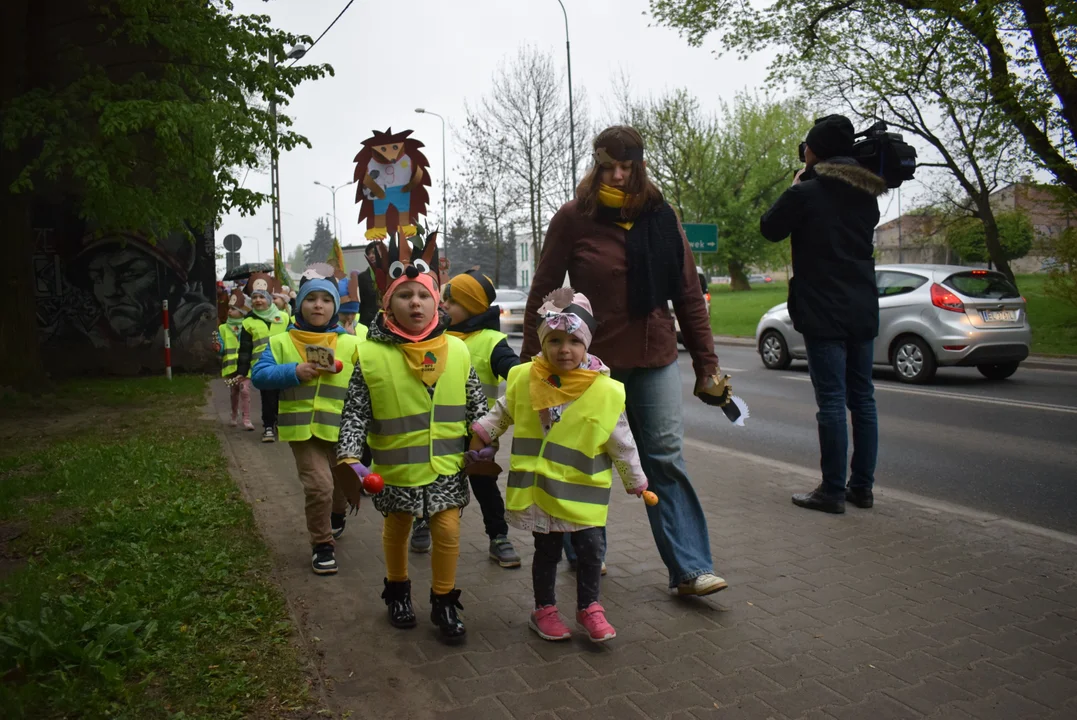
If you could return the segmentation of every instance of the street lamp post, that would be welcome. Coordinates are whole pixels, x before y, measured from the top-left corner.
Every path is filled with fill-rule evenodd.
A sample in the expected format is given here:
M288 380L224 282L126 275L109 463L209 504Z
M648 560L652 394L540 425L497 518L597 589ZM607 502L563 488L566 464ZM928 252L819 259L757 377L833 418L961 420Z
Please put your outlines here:
M574 194L577 183L577 163L575 141L574 118L574 109L572 85L571 64L571 55L567 14L564 4L561 0L557 0L563 12L566 36L567 75L569 100L570 126L570 142L572 169L573 189Z
M271 151L271 177L273 249L275 254L279 252L283 259L283 252L281 231L279 181L279 155L277 145L277 109L275 100L272 96L269 103L270 117ZM306 54L307 48L300 43L286 53L286 59L298 60ZM271 48L268 52L268 57L271 68L275 69L276 65L274 52Z
M340 240L341 230L335 207L335 195L338 190L356 183L354 180L347 183L335 186L330 186L314 180L314 184L324 188L330 191L333 197L333 215L335 232L338 241Z
M441 120L442 130L442 144L443 178L443 227L442 232L447 235L449 230L447 220L447 172L446 153L445 130L445 121L444 117L437 113L421 108L416 108L415 112L421 114L428 114L433 115ZM446 255L448 254L446 248Z

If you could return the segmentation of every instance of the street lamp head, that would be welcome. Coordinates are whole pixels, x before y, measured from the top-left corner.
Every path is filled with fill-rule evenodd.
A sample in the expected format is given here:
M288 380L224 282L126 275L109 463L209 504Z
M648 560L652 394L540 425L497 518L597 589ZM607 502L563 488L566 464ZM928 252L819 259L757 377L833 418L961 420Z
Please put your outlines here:
M416 107L415 112L421 114L426 112L424 108L417 108Z
M317 185L325 187L321 182L316 180L314 181L313 181L315 185Z
M306 54L307 50L306 46L302 44L298 44L290 50L286 56L289 59L293 59L297 60L302 58Z

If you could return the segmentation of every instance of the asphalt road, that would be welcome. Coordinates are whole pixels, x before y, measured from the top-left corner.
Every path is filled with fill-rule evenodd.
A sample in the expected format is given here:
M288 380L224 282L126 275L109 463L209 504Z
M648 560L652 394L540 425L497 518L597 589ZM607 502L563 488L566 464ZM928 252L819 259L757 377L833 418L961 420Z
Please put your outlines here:
M987 382L975 369L941 368L932 386L910 386L897 382L887 368L876 368L875 375L881 442L875 484L897 489L1056 530L1077 533L1077 372L1022 369L1005 382ZM694 380L689 355L681 351L686 437L812 469L819 470L814 397L805 362L796 362L786 371L767 371L752 347L718 346L721 367L733 377L733 390L749 404L752 415L745 428L734 427L717 411L691 396ZM694 478L694 482L720 482L720 473L711 478Z

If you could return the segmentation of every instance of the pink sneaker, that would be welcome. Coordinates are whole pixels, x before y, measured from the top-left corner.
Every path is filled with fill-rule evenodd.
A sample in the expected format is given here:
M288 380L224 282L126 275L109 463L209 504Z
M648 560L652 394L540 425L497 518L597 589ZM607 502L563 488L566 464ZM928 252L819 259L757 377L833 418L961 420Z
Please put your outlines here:
M253 431L255 428L251 422L249 418L243 418L243 426L246 431Z
M606 620L603 607L599 603L595 602L586 608L577 612L577 623L587 631L591 640L596 643L600 643L616 638L616 631Z
M236 414L232 414L231 416L230 423L231 427L237 427L238 423L238 419Z
M551 641L562 641L570 638L571 632L561 619L555 604L538 608L531 613L529 619L529 627L537 633L541 638Z

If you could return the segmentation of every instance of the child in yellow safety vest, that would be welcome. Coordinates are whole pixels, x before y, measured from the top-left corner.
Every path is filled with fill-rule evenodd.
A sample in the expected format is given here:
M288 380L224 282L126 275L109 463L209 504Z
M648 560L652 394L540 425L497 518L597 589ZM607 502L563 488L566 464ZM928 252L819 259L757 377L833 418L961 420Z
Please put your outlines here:
M535 552L532 572L535 606L528 624L543 640L568 640L570 632L557 611L555 593L556 568L560 559L563 534L569 533L577 555L577 621L593 642L604 642L617 636L599 601L604 539L613 468L617 468L627 492L640 496L648 487L625 412L625 387L611 378L609 368L586 351L597 327L587 297L563 287L547 296L539 310L542 353L510 371L506 393L486 417L474 424L470 459L486 459L492 455L491 442L514 425L514 433L506 497L508 524L534 534Z
M260 358L271 337L285 333L290 323L289 315L279 310L274 303L271 295L273 288L269 283L273 279L262 273L258 273L251 276L247 286L250 291L251 303L251 313L243 322L238 359L238 371L240 375L248 374ZM278 418L279 393L275 390L265 389L260 392L261 409L263 428L262 442L269 443L275 441Z
M285 334L272 335L254 367L252 378L255 388L280 392L279 432L281 440L290 444L305 497L306 521L312 548L312 570L319 575L335 574L337 570L333 541L344 531L343 517L350 505L357 506L360 498L355 474L336 465L335 445L339 437L340 416L352 371L356 366L361 338L345 333L336 319L339 302L335 282L315 277L301 284L297 299L299 313L294 324ZM334 360L342 364L342 370L334 372L312 361L312 356L326 360L328 354L323 348L332 350ZM339 528L332 521L340 518Z
M214 343L214 348L219 353L222 365L221 374L223 378L233 378L229 385L231 408L231 426L236 428L241 417L244 430L253 431L254 427L250 420L250 380L248 375L236 377L242 325L249 311L248 299L238 287L227 298L227 316L225 324L220 325Z
M391 625L398 628L414 627L417 621L412 605L408 565L408 541L414 517L428 520L432 537L431 619L447 642L463 639L467 629L456 611L462 608L455 580L459 549L460 516L470 497L464 466L468 427L487 412L487 402L464 342L445 333L450 318L440 307L440 289L429 269L438 267L431 251L432 233L423 252L422 270L411 264L407 242L390 264L396 241L382 257L379 278L391 278L383 293L383 309L368 330L368 340L360 346L360 361L353 374L343 412L337 457L363 478L372 471L384 479L384 489L373 497L374 507L384 515L383 546L386 571L383 596ZM372 467L368 469L360 460L365 445L372 451Z
M510 370L520 364L520 358L507 342L507 336L500 331L500 308L492 304L497 296L493 282L479 271L473 270L453 277L443 290L443 306L453 322L447 333L463 340L468 347L473 366L481 382L490 407L497 403L500 379L507 379ZM481 509L486 532L490 540L488 556L504 568L519 568L522 560L507 537L508 526L505 520L505 504L497 485L498 477L469 474L471 489ZM421 528L413 530L412 550L416 550L415 539Z

